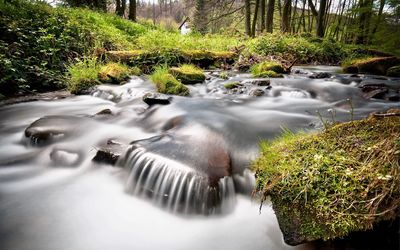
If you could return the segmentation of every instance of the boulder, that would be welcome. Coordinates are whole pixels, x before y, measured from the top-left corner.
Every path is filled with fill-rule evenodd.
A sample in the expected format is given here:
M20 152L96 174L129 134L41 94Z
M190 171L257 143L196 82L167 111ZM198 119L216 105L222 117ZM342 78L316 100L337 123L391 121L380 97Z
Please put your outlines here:
M128 146L114 141L112 140L108 140L106 144L101 146L100 147L97 152L95 156L92 160L92 161L111 165L115 165L122 154L126 149Z
M390 67L387 71L387 76L396 77L400 77L400 65L398 65L396 66Z
M333 75L327 72L319 72L317 73L313 73L313 74L309 76L309 78L314 79L321 79L333 77L331 76Z
M146 93L142 98L143 102L144 102L150 106L157 105L166 105L170 104L173 98L174 97L169 97L169 96L157 93Z
M354 60L349 63L350 64L343 67L343 71L347 73L363 73L381 75L385 75L388 73L388 69L392 67L400 64L400 58L396 57L374 57L376 58L358 59Z
M255 89L253 90L249 93L251 96L258 97L262 96L266 93L262 90L260 89Z

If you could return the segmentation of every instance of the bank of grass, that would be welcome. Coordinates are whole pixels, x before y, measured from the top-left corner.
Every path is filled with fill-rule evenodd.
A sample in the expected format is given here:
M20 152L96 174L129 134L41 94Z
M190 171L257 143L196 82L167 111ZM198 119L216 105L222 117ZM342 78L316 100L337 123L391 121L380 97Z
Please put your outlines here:
M351 232L371 229L374 224L382 220L394 219L400 213L400 116L394 116L380 119L372 117L364 120L343 123L330 128L322 132L311 134L294 134L288 131L281 137L271 142L264 141L260 144L261 154L260 158L253 163L253 167L256 172L257 184L257 190L261 192L264 198L269 195L271 200L286 242L290 244L296 244L317 239L328 239L345 236Z
M186 96L190 94L189 89L178 80L171 74L170 75L169 71L167 67L159 67L155 69L155 71L151 74L150 78L152 82L156 85L157 89L158 92L161 93L173 95L177 95Z
M101 82L118 83L120 83L126 80L132 75L140 75L141 73L140 69L136 67L132 68L124 64L120 63L112 62L110 62L100 67L98 74L98 77Z

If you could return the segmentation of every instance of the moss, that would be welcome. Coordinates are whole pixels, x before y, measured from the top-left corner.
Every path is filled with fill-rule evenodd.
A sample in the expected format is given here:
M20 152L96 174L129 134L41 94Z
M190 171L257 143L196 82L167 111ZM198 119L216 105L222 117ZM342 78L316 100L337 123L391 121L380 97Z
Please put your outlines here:
M191 84L200 83L204 81L206 77L202 69L199 68L193 65L188 64L184 64L179 67L174 67L169 69L169 73L173 75L184 84Z
M143 54L147 54L147 52L142 50L131 50L129 51L109 51L105 52L106 58L111 61L118 62L128 62L133 59L145 55Z
M220 72L219 76L221 79L225 79L225 80L229 78L229 76L228 72L224 71Z
M100 68L99 64L97 63L96 59L88 58L83 60L69 66L68 69L68 90L73 94L85 94L88 90L96 85L101 84L98 80L98 75Z
M387 72L387 76L396 77L400 77L400 65L396 65L398 66L394 66L388 69Z
M251 67L251 71L254 77L282 77L281 73L284 73L284 68L281 63L270 61L264 61L264 62L254 65Z
M396 57L365 57L363 58L348 59L342 62L343 71L347 73L367 73L381 75L386 75L389 68L399 64L400 63L400 59Z
M189 89L178 80L171 74L168 71L168 69L159 67L155 71L151 76L151 79L156 85L158 92L166 94L177 95L185 96L189 95Z
M227 89L232 89L237 88L243 85L239 82L230 82L232 83L228 83L224 84L224 87Z
M261 156L253 164L257 180L257 190L263 193L264 197L270 195L281 228L287 243L295 245L307 241L319 239L328 239L345 236L351 232L371 229L376 222L395 218L398 214L400 207L400 139L400 116L394 116L380 119L373 117L363 120L343 123L330 128L322 132L308 135L303 133L295 134L288 132L274 141L261 143Z
M125 65L120 63L116 63L110 62L112 63L107 63L107 64L100 67L98 75L100 81L104 82L119 83L120 83L128 79L130 75L139 73L140 75L140 70L136 68L137 69L132 69Z

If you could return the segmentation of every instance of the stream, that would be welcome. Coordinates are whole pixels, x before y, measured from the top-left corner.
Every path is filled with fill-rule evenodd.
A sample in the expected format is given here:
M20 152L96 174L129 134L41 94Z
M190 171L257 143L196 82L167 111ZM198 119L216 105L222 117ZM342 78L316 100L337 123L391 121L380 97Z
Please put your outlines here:
M388 95L399 93L400 79L363 75L338 74L338 67L324 66L294 67L292 74L268 81L253 78L248 74L229 72L229 79L220 79L217 72L207 72L208 78L204 84L189 85L191 97L161 97L165 105L147 105L142 98L146 93L156 93L154 85L142 77L134 77L125 85L101 85L90 95L26 102L0 106L0 245L2 249L201 249L314 249L310 243L292 247L285 244L270 203L264 204L260 212L259 200L250 197L256 181L248 166L258 155L259 140L276 138L285 128L294 131L315 131L324 128L323 122L342 121L365 118L369 113L400 106L400 102L366 97L360 85L370 84L390 86ZM113 161L101 159L93 161L99 150L114 154ZM225 89L224 84L239 81L237 88ZM328 73L321 79L321 72Z

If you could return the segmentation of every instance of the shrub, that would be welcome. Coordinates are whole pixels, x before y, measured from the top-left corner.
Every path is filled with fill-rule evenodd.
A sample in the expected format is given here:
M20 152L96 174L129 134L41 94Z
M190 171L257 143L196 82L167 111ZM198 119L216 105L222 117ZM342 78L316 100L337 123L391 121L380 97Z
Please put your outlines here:
M179 81L171 74L169 73L167 68L163 67L158 67L151 76L151 79L154 84L155 82L158 92L166 94L177 95L185 96L189 95L189 89Z

